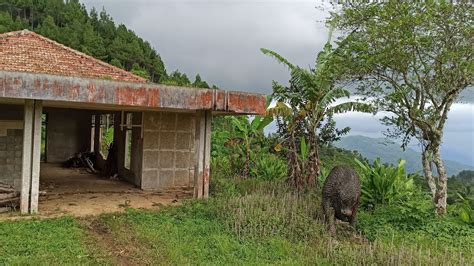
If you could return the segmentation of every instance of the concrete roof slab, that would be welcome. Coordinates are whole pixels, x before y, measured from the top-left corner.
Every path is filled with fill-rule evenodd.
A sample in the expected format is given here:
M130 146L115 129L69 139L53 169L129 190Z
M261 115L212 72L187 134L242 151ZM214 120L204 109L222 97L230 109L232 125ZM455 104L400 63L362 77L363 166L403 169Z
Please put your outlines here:
M117 106L141 108L148 110L152 108L183 110L208 110L218 112L222 114L246 114L263 115L265 111L265 104L266 100L264 95L241 92L181 87L153 84L137 83L87 78L72 77L53 75L22 72L0 71L0 97L16 99L33 99L49 101L55 101Z

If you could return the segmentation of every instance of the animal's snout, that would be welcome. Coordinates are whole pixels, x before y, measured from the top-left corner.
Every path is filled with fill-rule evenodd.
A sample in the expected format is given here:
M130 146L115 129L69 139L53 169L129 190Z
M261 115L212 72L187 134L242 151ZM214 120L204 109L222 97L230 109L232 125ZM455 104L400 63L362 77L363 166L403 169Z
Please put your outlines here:
M344 216L348 217L352 216L352 210L350 209L344 209L341 211Z

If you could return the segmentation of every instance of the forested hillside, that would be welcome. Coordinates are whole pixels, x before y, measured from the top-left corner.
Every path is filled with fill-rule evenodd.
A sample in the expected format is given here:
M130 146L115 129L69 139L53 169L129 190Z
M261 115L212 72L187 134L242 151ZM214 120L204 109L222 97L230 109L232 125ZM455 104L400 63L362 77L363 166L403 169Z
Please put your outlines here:
M157 51L149 43L138 36L123 24L116 25L112 17L104 10L99 12L94 9L88 10L77 0L40 0L36 1L30 0L0 0L0 33L25 29L29 29L58 42L138 75L146 78L155 83L162 83L183 86L192 86L204 88L209 88L208 84L197 75L193 83L185 74L178 71L167 73L165 65Z
M406 160L406 171L412 173L417 172L422 173L422 165L420 153L408 147L404 152L399 144L387 142L387 139L383 138L373 138L362 136L348 136L343 138L334 145L343 149L344 149L358 152L372 162L379 157L381 162L396 165L398 160L402 159ZM469 170L473 169L473 166L463 164L459 162L450 160L444 160L446 170L449 176L455 175L464 170Z

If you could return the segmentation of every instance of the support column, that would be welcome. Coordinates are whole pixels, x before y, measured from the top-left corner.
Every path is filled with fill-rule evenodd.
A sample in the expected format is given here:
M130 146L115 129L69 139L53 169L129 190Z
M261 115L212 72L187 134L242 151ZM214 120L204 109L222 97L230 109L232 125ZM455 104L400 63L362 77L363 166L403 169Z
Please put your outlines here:
M31 185L30 208L30 213L38 213L39 189L40 170L41 152L41 138L42 116L43 108L42 101L35 100L34 109L33 131L32 152L32 164Z
M21 213L36 213L38 210L39 186L41 143L41 127L42 105L42 101L30 100L25 100L24 117L23 153L22 172L22 183L21 192L20 209Z
M209 195L210 165L211 135L211 129L212 115L210 111L200 112L196 115L195 150L195 162L194 197L197 198L207 198Z
M206 111L205 114L205 141L204 146L205 144L204 155L204 160L203 164L204 164L203 197L208 199L209 195L209 191L210 173L210 167L211 145L211 135L212 115L210 111Z
M20 212L23 214L29 213L30 196L31 180L31 172L32 164L31 166L32 150L33 121L34 115L34 100L25 100L24 109L24 115L23 140L22 163L22 178L21 187L20 208Z

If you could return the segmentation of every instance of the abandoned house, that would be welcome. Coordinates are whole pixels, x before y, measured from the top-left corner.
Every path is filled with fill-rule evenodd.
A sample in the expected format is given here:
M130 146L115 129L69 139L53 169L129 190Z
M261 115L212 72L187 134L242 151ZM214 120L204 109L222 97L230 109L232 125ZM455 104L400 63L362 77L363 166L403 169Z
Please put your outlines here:
M40 180L44 165L61 163L81 152L92 152L95 156L94 166L99 169L104 168L109 150L108 144L113 143L117 174L119 178L140 189L153 191L186 186L197 198L208 197L210 169L210 152L211 120L214 115L265 114L265 97L261 95L229 91L168 86L149 83L143 78L108 64L30 31L24 30L0 34L0 183L11 185L20 195L20 212L25 213L38 213Z

